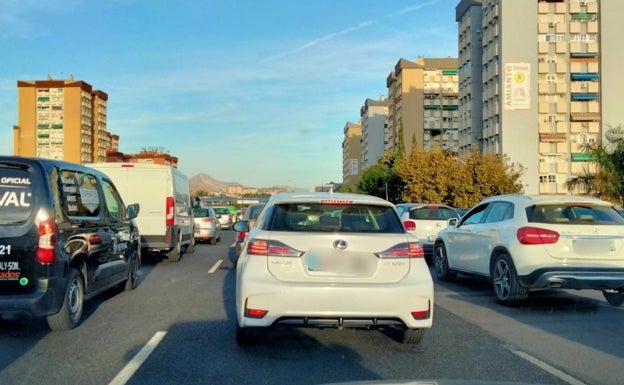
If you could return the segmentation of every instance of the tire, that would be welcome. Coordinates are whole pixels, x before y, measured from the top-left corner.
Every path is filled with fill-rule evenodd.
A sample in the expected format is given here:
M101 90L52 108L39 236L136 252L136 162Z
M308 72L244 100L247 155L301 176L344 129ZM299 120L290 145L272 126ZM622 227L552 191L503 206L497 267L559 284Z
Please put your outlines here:
M218 238L216 236L209 239L209 244L214 245L218 244L217 243Z
M412 329L408 328L400 331L400 342L403 344L414 344L412 345L418 344L423 341L424 335L424 329Z
M624 303L624 289L620 288L621 289L611 290L604 290L602 291L605 298L610 305L617 307L621 307Z
M172 249L168 252L167 253L167 258L170 262L174 263L175 262L179 262L179 261L181 257L181 246L179 240L178 240Z
M493 285L493 289L498 302L506 306L516 306L522 303L527 299L529 292L528 288L522 286L518 279L517 273L514 264L509 255L503 253L496 256L492 265L491 272L491 278Z
M187 245L185 249L185 253L189 253L190 254L194 252L194 249L196 242L194 235L192 235L191 240L191 242Z
M48 325L51 330L70 330L78 326L81 320L84 308L85 295L83 279L80 273L75 268L70 268L68 276L68 284L64 294L64 299L61 307L58 313L48 316L47 321Z
M129 291L133 290L137 287L138 283L138 279L140 268L140 257L136 250L134 254L131 258L131 260L128 273L128 277L124 285L124 290Z
M445 245L441 243L435 245L433 257L434 267L436 278L441 281L450 281L456 278L456 272L452 271L449 267L448 258L446 250Z

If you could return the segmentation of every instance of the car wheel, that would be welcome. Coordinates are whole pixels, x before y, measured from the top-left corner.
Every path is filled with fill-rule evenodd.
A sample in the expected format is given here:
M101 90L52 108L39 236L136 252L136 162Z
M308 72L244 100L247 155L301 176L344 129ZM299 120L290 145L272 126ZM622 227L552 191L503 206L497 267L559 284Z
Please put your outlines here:
M509 255L503 253L498 255L497 255L492 266L491 277L493 284L493 288L498 302L507 306L514 306L523 302L527 299L529 291L526 287L522 286L518 279L517 273L514 265Z
M80 322L83 313L85 297L84 286L81 274L75 268L70 268L68 276L68 285L65 292L62 305L58 313L51 315L47 317L47 322L51 330L69 330L75 328Z
M424 329L412 329L408 328L401 331L400 342L404 344L419 344L423 340L424 334Z
M189 253L189 254L194 252L194 248L196 241L194 235L193 236L192 234L190 243L185 247L185 253Z
M617 289L615 290L603 290L603 294L608 303L613 306L618 307L622 306L624 303L624 289Z
M441 281L448 281L452 280L456 277L456 273L449 268L448 258L446 250L444 244L440 243L435 245L433 259L436 277Z
M137 287L138 283L138 279L140 268L140 257L136 250L131 258L131 260L128 273L128 277L126 281L124 286L124 290L127 291L133 290Z
M181 256L181 248L179 240L178 240L172 249L167 253L167 257L170 263L171 262L177 262L180 260Z

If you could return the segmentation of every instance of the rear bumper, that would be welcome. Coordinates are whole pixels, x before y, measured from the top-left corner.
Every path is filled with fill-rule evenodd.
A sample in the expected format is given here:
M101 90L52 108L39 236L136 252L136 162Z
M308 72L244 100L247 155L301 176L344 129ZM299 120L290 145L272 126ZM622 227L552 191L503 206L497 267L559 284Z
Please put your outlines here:
M523 285L532 289L558 288L571 289L594 289L599 290L624 288L624 268L558 268L554 269L545 268L539 269L528 275L520 276L519 279Z
M0 316L5 317L28 316L40 317L55 314L59 311L65 296L66 279L59 277L57 278L38 280L38 289L32 293L20 295L21 294L9 295L0 295Z
M216 229L197 229L196 227L194 234L196 240L210 240L215 238L216 236Z
M244 281L237 297L237 314L240 327L266 327L274 325L290 325L314 327L341 327L378 328L386 326L395 326L413 328L428 328L432 327L433 311L433 283L406 277L401 283L391 284L350 284L346 285L308 284L291 284L277 281L275 284ZM266 315L259 319L248 316L249 309L258 309L267 310ZM426 312L426 317L415 319L412 315L413 311Z

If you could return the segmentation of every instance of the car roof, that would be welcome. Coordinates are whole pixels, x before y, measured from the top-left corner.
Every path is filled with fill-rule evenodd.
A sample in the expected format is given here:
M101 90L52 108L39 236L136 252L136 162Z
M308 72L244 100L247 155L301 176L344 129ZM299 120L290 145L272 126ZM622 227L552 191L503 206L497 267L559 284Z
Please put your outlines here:
M385 200L377 197L363 194L343 193L317 192L311 193L282 193L274 195L268 200L267 204L272 205L280 203L315 202L319 202L331 200L336 201L344 201L349 203L362 204L369 204L393 206L391 202Z
M486 198L481 201L481 203L487 203L485 202L504 200L509 201L528 206L535 204L560 203L570 202L571 203L586 203L599 204L612 205L611 203L595 197L587 196L581 196L557 194L551 195L508 194L506 195L499 195Z

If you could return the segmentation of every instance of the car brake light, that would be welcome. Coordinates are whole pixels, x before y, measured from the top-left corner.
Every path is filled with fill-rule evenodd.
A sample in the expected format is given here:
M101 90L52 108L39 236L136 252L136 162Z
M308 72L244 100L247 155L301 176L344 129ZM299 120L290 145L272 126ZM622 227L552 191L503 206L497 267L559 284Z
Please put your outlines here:
M411 312L412 317L417 320L420 319L428 319L429 317L429 310L421 310L419 311L415 311Z
M215 220L211 218L204 218L203 217L202 222L205 222L210 223L215 222Z
M526 245L549 244L553 244L558 242L560 236L558 232L546 229L539 228L535 227L522 227L517 230L517 238L520 243Z
M173 197L167 197L166 200L166 211L165 209L166 217L166 226L172 226L174 225L175 217L175 202Z
M420 319L426 319L430 318L431 314L431 303L429 303L429 305L428 309L424 310L416 310L411 312L412 317L417 320Z
M330 199L329 199L325 200L321 200L321 204L326 205L349 205L353 204L353 201L351 200Z
M414 221L410 220L406 220L405 222L404 220L404 225L406 229L406 230L411 231L415 231L416 229L416 224Z
M245 317L252 318L263 318L268 312L268 310L260 309L252 309L246 308L245 311Z
M407 242L398 244L390 248L376 254L376 256L383 259L402 258L420 258L424 257L424 251L422 247L419 243L415 242Z
M238 239L241 241L243 241L247 233L243 231L238 233Z
M273 240L257 239L253 239L249 241L247 249L247 254L250 255L276 256L285 257L300 257L303 253L281 242Z
M53 262L55 258L55 250L57 238L57 228L56 223L52 220L45 220L39 223L39 238L37 252L37 260L45 265Z

